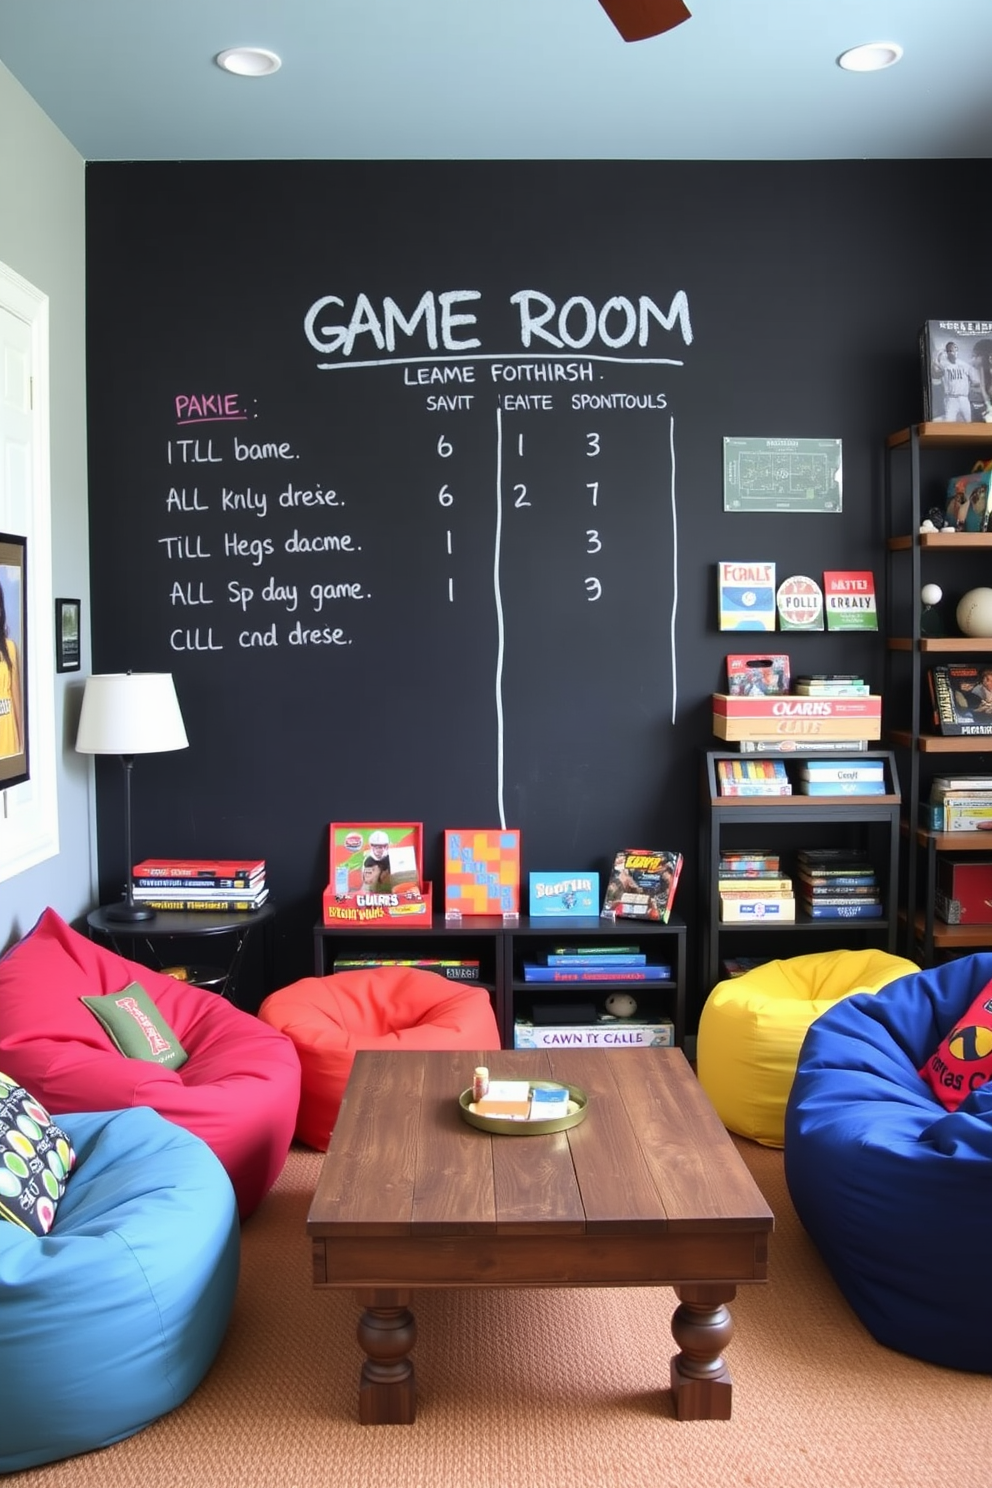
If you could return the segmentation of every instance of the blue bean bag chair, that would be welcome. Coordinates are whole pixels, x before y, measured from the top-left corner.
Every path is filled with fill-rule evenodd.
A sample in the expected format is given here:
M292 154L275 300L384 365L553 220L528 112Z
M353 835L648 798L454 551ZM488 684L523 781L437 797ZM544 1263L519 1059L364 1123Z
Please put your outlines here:
M992 1043L992 954L983 953L903 976L872 995L858 994L834 1005L812 1024L803 1042L785 1117L785 1175L794 1207L852 1308L878 1343L944 1367L992 1373L992 1288L989 1283L992 1248L992 1083L981 1083L989 1072Z
M58 1116L57 1125L70 1138L76 1157L47 1233L39 1235L19 1223L17 1201L8 1199L6 1215L0 1218L0 1378L3 1382L0 1472L10 1473L102 1447L135 1433L182 1402L204 1376L219 1347L229 1319L238 1275L240 1234L234 1190L221 1164L204 1142L145 1107L120 1111Z

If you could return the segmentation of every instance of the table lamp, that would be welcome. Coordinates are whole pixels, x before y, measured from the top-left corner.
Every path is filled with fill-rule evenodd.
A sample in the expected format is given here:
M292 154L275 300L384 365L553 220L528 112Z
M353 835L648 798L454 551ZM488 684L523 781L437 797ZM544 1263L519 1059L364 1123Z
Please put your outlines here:
M163 752L188 747L188 741L172 677L169 673L128 673L92 675L86 680L75 745L76 751L92 754L112 754L121 757L125 782L125 832L126 894L124 902L107 907L106 917L115 921L136 922L155 918L155 910L135 902L133 894L133 867L131 837L131 780L134 754Z

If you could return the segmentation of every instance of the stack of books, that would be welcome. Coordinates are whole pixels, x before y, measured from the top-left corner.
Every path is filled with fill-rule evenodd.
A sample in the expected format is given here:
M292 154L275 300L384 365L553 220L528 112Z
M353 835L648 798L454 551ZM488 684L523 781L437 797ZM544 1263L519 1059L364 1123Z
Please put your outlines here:
M884 795L886 791L884 759L854 761L807 759L798 766L798 793L814 796L857 795Z
M532 983L620 985L627 983L670 980L672 973L670 964L648 963L647 954L636 945L619 947L562 948L536 960L524 960L523 965L524 982Z
M805 913L812 919L881 918L883 911L880 889L875 871L866 855L858 850L843 848L800 849L797 856L800 902Z
M760 849L735 851L727 850L720 854L717 888L719 897L721 921L743 923L795 921L795 899L792 878L782 875L779 855Z
M992 775L957 776L939 776L934 778L931 785L928 819L931 829L949 832L992 830Z
M870 687L862 676L854 674L808 674L799 676L795 679L794 688L795 695L811 697L870 696Z
M792 795L792 785L787 774L784 761L780 759L746 759L720 760L716 761L720 796L749 796Z
M266 901L268 894L265 878L265 860L234 859L220 860L149 858L133 866L133 894L135 901L154 909L167 911L248 912L257 909Z

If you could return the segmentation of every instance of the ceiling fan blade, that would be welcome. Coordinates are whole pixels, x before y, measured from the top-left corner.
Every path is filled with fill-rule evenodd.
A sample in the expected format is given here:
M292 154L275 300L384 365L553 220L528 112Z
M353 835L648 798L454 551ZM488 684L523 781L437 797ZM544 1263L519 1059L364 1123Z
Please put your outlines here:
M632 42L646 39L664 33L691 18L691 13L681 0L599 0L602 6L625 41Z

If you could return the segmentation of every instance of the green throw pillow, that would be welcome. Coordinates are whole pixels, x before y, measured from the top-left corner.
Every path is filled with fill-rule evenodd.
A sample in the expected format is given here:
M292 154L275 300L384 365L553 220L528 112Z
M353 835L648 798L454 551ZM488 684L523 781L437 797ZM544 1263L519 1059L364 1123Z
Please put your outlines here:
M8 1220L40 1237L50 1230L75 1157L68 1134L52 1122L49 1112L10 1076L0 1073L0 1218Z
M99 996L84 996L80 999L94 1014L104 1027L117 1047L125 1056L153 1062L175 1070L185 1063L188 1057L179 1040L143 987L137 982L132 982L121 992Z

